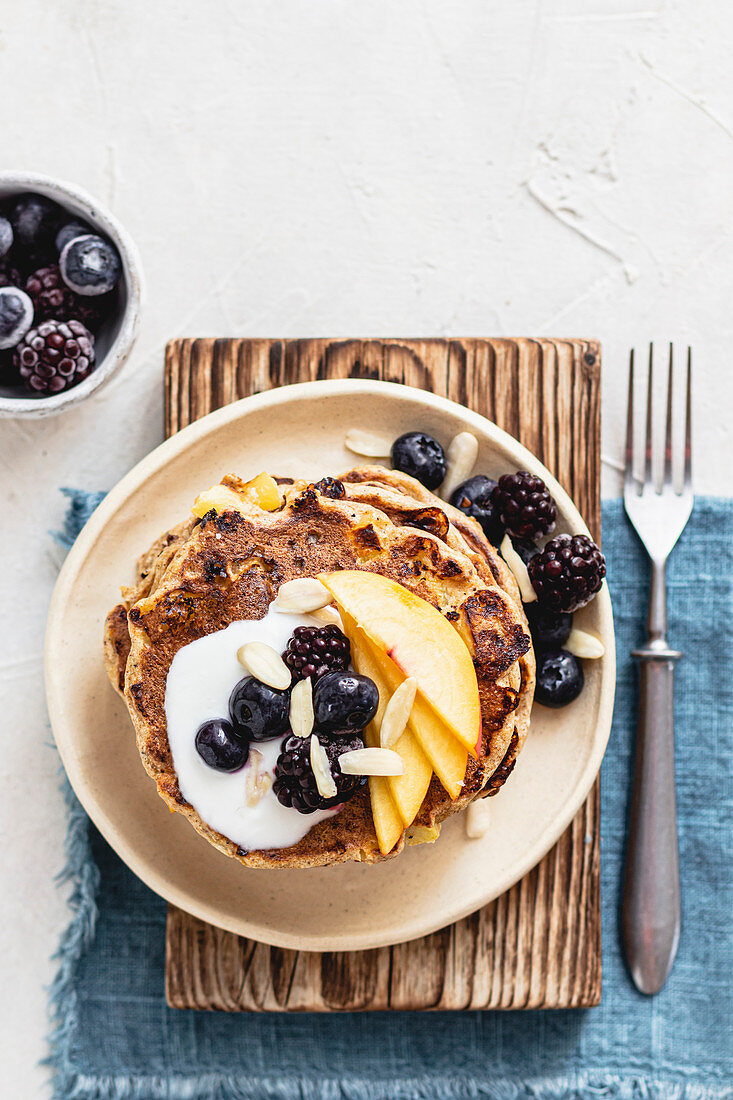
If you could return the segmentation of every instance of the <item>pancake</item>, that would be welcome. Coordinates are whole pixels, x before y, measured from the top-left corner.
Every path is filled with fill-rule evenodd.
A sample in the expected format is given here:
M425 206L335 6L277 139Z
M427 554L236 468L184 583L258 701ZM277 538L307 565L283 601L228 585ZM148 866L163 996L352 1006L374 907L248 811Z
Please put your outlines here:
M473 646L483 721L483 741L478 761L469 760L462 795L452 801L435 777L410 832L433 831L435 826L508 775L507 762L527 732L517 719L531 704L531 682L521 669L531 648L520 603L493 548L480 555L482 535L468 528L474 546L447 517L448 508L417 484L378 483L388 472L371 467L345 475L345 499L333 499L302 483L283 487L283 505L279 511L265 512L241 495L238 507L211 512L201 521L191 519L163 535L138 562L137 581L107 619L105 657L112 685L123 691L136 731L142 761L168 806L186 815L196 829L222 851L251 867L308 867L352 859L373 862L386 857L379 852L366 784L337 816L316 824L298 844L286 849L244 851L205 823L180 792L167 740L164 703L167 672L177 651L193 640L240 619L262 619L282 582L343 568L372 570L399 582L459 623ZM236 494L243 484L232 476L222 483ZM416 525L414 510L434 510ZM399 853L407 838L403 835L390 856Z

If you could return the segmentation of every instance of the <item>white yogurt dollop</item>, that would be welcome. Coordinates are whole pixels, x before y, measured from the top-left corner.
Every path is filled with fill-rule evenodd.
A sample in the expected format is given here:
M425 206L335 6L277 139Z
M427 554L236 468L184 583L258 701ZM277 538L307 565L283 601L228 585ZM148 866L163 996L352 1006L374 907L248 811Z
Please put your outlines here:
M301 614L280 613L270 610L263 619L238 621L223 629L189 643L176 653L167 676L165 700L168 739L181 793L206 823L245 850L284 848L297 844L315 824L334 815L338 810L318 810L308 816L280 804L271 788L253 805L247 805L247 774L251 766L251 756L244 768L236 773L219 772L204 763L195 748L195 734L202 723L215 717L228 718L228 699L236 683L246 675L236 656L239 647L253 641L266 642L279 652L283 651L296 625L319 625L313 617ZM285 737L252 744L263 756L259 772L272 774Z

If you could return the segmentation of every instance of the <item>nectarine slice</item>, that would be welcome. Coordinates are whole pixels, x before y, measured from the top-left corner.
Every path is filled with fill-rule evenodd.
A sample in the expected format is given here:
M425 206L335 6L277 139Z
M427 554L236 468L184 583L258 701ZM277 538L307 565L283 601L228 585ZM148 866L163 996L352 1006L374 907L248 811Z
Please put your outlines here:
M379 574L358 570L344 570L320 575L319 579L331 592L338 604L407 677L415 677L419 694L458 740L475 758L481 738L481 713L477 679L471 654L459 633L437 609L396 582Z

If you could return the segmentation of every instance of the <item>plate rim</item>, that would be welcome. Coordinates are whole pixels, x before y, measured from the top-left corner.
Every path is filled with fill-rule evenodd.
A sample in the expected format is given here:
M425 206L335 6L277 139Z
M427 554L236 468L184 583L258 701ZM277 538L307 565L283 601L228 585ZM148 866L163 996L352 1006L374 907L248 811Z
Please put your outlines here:
M537 457L510 434L485 417L448 398L404 384L372 379L328 379L295 383L239 399L192 422L149 452L107 493L77 537L62 566L53 591L47 621L44 652L46 698L53 735L71 787L94 825L131 871L159 896L191 915L217 927L280 948L318 952L370 950L420 938L468 916L507 891L539 863L558 840L582 806L598 774L610 734L616 681L614 628L610 596L606 582L596 598L605 650L600 695L594 722L592 747L584 770L564 808L520 862L513 862L507 872L491 887L479 903L457 904L435 921L420 919L420 910L396 933L310 937L269 930L244 919L233 920L173 885L147 861L139 859L86 782L67 747L56 702L63 687L54 677L56 636L64 606L85 561L110 520L135 491L176 456L200 439L251 410L279 406L304 399L365 392L415 401L466 420L522 466L542 475L563 513L580 533L590 533L570 495Z

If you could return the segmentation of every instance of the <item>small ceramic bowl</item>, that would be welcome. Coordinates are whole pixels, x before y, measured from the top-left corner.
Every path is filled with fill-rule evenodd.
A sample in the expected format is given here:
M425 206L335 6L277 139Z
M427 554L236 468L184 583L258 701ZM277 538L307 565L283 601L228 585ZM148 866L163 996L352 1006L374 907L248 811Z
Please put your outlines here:
M76 186L40 174L13 172L0 172L0 201L25 192L34 192L54 200L72 216L89 223L116 246L122 262L122 277L116 291L115 309L101 327L95 341L97 364L92 373L75 387L55 395L37 396L15 388L0 385L0 417L39 418L55 414L80 403L108 382L121 368L128 357L138 332L143 291L140 259L134 243L116 219L90 195Z

